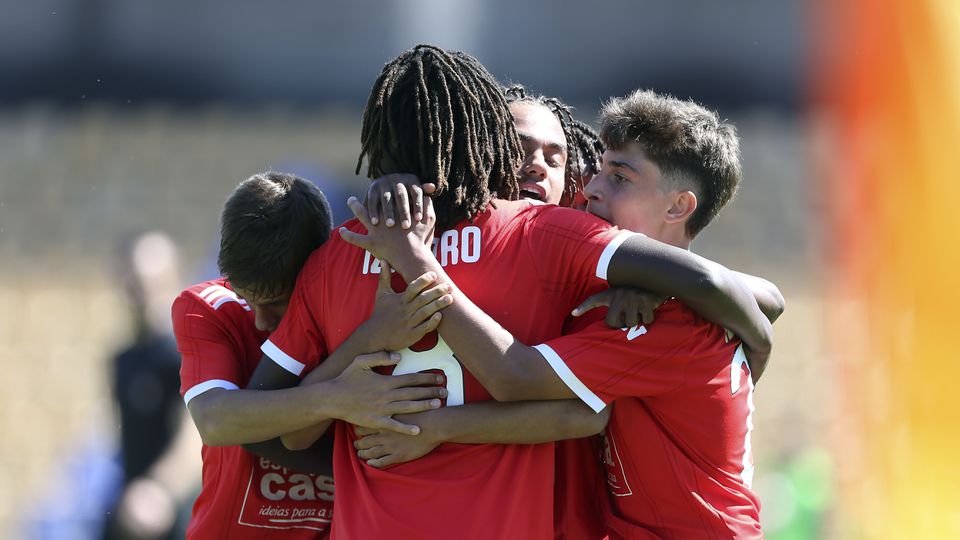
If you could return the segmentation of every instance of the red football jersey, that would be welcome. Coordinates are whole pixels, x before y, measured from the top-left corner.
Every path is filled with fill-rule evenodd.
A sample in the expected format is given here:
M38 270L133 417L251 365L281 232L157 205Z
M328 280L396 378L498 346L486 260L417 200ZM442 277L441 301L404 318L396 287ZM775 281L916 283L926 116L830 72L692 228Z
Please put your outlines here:
M599 436L559 441L555 442L556 450L555 498L555 540L599 540L606 536L605 513L607 500L605 474L601 466L601 458L603 447L603 439Z
M338 499L350 505L338 505L333 538L514 538L537 539L553 537L553 445L473 445L443 444L426 457L382 471L368 466L354 455L352 428L338 422L334 460ZM434 244L436 257L459 287L483 310L524 342L538 342L560 335L564 318L580 299L604 286L608 261L627 234L584 212L522 202L499 201L475 218L439 235ZM262 349L277 363L297 375L312 368L371 314L380 266L371 255L334 237L312 255L301 273L284 320ZM447 406L492 399L486 390L461 365L441 338L404 352L394 374L434 370L444 371L448 391ZM352 230L363 230L355 220L345 225Z
M703 319L674 299L658 309L654 323L618 330L597 321L585 330L547 342L536 347L570 388L586 403L598 411L614 401L611 419L605 433L604 459L610 500L608 522L610 538L761 538L758 500L750 488L753 471L750 432L752 428L753 386L748 365L739 343L723 329Z
M246 451L239 446L211 447L204 445L202 449L203 468L201 493L194 505L186 537L201 539L252 539L275 538L301 539L324 537L328 533L333 511L333 480L329 477L292 471ZM236 389L245 387L261 357L260 346L268 335L255 329L253 314L247 304L234 293L222 278L198 284L186 289L174 302L172 311L175 335L182 358L181 371L181 393L187 403L196 396L212 388Z

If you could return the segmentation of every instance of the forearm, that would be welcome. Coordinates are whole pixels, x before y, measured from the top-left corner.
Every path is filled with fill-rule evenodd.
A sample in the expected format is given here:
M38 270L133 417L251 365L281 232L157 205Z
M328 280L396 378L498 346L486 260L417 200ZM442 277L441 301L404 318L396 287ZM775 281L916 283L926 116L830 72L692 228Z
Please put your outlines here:
M768 280L755 276L736 271L731 271L742 280L751 291L760 309L771 323L774 323L785 310L785 300L778 287Z
M307 385L332 380L339 376L356 357L368 353L380 351L384 349L383 345L376 342L368 331L364 322L331 354L305 377L300 384Z
M368 337L362 325L323 362L303 379L300 385L308 385L333 380L342 373L355 357L368 352L374 352L375 346ZM332 422L332 418L313 425L282 434L280 439L284 448L293 451L303 451L313 446L326 432ZM341 417L345 416L341 413L334 416Z
M280 438L275 438L262 442L243 445L244 449L258 456L268 459L271 463L303 473L323 474L328 476L332 475L332 435L328 437L317 436L313 442L304 449L293 451L285 447Z
M772 338L772 329L769 321L760 309L751 291L733 272L718 264L683 249L661 243L636 234L623 243L611 259L607 277L610 284L640 287L657 293L674 296L705 318L735 333L749 349L760 353L769 352Z
M334 408L326 400L316 399L326 390L321 388L296 387L287 389L266 391L252 390L211 390L194 398L189 405L190 413L205 444L212 446L226 446L260 442L331 419Z
M457 358L498 401L571 399L577 397L553 371L537 350L519 341L472 302L453 282L439 263L425 247L416 246L396 261L389 261L406 279L430 271L436 273L439 282L448 282L452 287L453 304L444 309L444 314L439 326L439 333L454 352Z
M410 416L410 422L419 422L423 430L422 435L433 437L440 441L470 444L535 444L589 436L599 433L605 426L609 417L609 408L597 414L580 400L559 400L535 401L507 403L491 402L472 403L456 407L447 407Z

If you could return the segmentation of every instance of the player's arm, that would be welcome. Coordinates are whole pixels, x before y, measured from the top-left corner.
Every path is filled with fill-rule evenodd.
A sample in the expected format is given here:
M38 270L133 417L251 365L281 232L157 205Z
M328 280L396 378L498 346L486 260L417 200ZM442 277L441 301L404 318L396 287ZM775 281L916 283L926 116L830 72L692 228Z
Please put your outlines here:
M537 350L520 342L474 304L459 290L420 239L419 225L415 225L410 232L371 225L364 207L354 198L347 204L370 233L363 235L340 229L341 238L392 262L404 276L430 271L451 285L454 302L447 310L439 328L441 334L460 360L498 401L554 399L572 399L577 397ZM741 337L746 349L751 349L755 379L762 372L769 354L773 330L746 286L727 269L688 251L654 241L642 235L631 235L613 252L603 270L603 276L612 283L647 288L656 292L675 295L706 318L722 324Z
M245 390L211 389L189 400L188 407L205 443L209 445L236 445L263 441L337 418L356 420L358 424L385 429L416 430L392 420L391 415L424 410L438 404L435 400L444 396L441 388L420 388L421 384L436 384L436 374L413 374L401 377L382 376L371 371L374 367L395 365L400 355L384 353L364 354L416 340L435 328L440 319L439 311L451 300L445 294L446 287L432 287L434 275L422 276L412 282L407 293L397 294L389 291L389 269L381 281L374 315L360 327L318 367L309 384L300 384L300 377L268 358L262 359Z
M471 444L535 444L589 436L599 433L606 426L610 411L609 407L598 414L580 400L554 400L505 403L493 401L467 404L455 407L447 407L401 417L402 421L421 426L421 435L415 436L357 428L357 434L361 436L354 445L360 458L366 460L369 465L380 468L394 465L422 457L444 442Z
M654 293L635 287L621 287L613 286L592 295L585 300L572 311L573 317L578 317L595 308L607 307L606 324L612 328L627 328L653 322L656 309L668 299L666 295ZM739 272L735 272L749 287L759 307L770 322L774 323L784 310L784 299L779 290L774 284L764 279Z
M332 437L323 437L333 418L354 415L365 425L377 425L386 430L399 430L409 433L419 432L419 427L394 420L391 415L440 407L440 398L446 396L446 389L438 387L420 388L421 384L437 384L438 376L434 374L413 374L403 377L392 378L373 373L374 367L395 365L400 359L399 355L382 352L351 357L352 353L367 347L346 342L327 359L325 370L319 368L307 376L298 388L315 388L320 392L323 406L320 420L265 441L242 444L246 450L269 459L275 463L302 472L330 474L329 465L332 461ZM283 394L286 388L268 391L249 390L258 394ZM334 373L333 366L346 366L340 373ZM274 362L267 359L260 364L267 365ZM363 343L363 338L356 338L355 342Z
M362 401L356 394L357 379L367 379L363 372L380 365L394 365L399 359L386 353L360 354L364 349L359 338L348 342L330 357L335 362L348 364L358 355L357 367L348 371L340 378L300 386L298 377L273 369L271 359L262 360L248 389L230 390L215 388L193 398L188 404L188 408L205 443L212 446L234 445L260 442L344 415L344 411L351 409L375 410L382 414L384 422L371 421L386 429L397 428L395 423L386 421L389 415L408 412L412 407L409 399L427 399L437 397L435 391L405 391L401 397L411 398L398 401L396 391L399 385L426 384L435 382L432 377L427 380L412 377L403 381L389 381L371 377L363 385L369 392ZM429 401L420 406L428 409Z
M743 281L752 293L760 309L771 323L775 322L785 310L785 299L777 286L771 282L760 277L736 271L732 272Z
M674 296L705 318L731 331L740 338L758 376L765 366L772 346L772 325L761 310L751 290L744 281L732 271L717 263L683 249L656 241L642 235L631 235L614 252L606 269L606 278L611 284L641 287L655 292Z
M316 421L321 409L314 402L318 396L314 389L296 389L276 394L258 393L239 389L238 384L242 382L240 351L232 337L230 328L224 325L214 309L197 296L185 291L173 304L173 321L174 331L182 357L181 368L185 405L204 443L211 446L221 446L263 441L277 436L285 430L296 429Z
M686 250L651 239L643 235L632 235L618 247L605 267L605 278L610 284L641 288L662 295L676 297L707 319L735 333L743 342L747 355L759 376L767 362L772 344L771 318L784 303L776 287L762 279L731 271L723 266ZM355 216L370 229L370 225L377 225L376 217L384 215L388 230L398 219L403 230L410 226L416 231L405 239L417 241L417 227L428 223L430 198L422 195L433 192L433 184L427 184L420 190L416 176L404 174L394 174L379 178L373 182L367 194L366 208L354 199L348 202ZM405 270L403 261L368 245L364 247L396 265L406 277L427 265L418 265ZM394 241L377 247L396 247L390 252L404 254L405 242L395 240L402 237L394 232ZM348 232L348 236L356 239L360 236Z
M393 415L421 411L440 406L439 398L446 397L446 389L435 385L443 383L441 375L422 373L395 376L381 375L372 371L375 367L396 365L401 359L399 353L383 353L359 356L360 352L372 350L398 350L411 345L436 328L441 318L440 311L453 300L448 294L449 286L435 283L436 274L422 275L410 282L404 293L394 293L390 287L390 267L384 264L378 286L373 314L331 355L307 376L301 384L299 378L270 357L264 355L247 387L270 390L298 384L300 388L319 386L331 389L327 403L330 413L323 423L317 423L284 433L283 442L289 448L302 448L311 444L326 428L331 418L341 419L357 425L416 434L419 430L418 426L405 424L392 419Z

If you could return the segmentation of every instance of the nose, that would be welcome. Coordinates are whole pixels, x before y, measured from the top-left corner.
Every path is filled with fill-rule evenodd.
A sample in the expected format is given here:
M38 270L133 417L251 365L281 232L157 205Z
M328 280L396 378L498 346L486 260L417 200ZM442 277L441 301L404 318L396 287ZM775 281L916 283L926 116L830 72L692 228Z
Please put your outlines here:
M526 157L522 165L521 172L523 177L537 177L541 179L545 179L547 175L547 167L542 152L536 151L526 156Z
M601 178L599 174L592 177L583 189L583 196L589 201L600 201L603 197L599 179Z
M258 331L265 332L273 332L278 324L278 318L273 316L264 310L262 309L253 308L255 316L255 325Z

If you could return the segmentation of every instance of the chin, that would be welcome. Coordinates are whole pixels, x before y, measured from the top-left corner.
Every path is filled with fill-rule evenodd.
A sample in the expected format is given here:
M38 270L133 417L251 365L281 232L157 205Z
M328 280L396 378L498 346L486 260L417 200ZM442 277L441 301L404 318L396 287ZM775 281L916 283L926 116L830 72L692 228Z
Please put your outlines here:
M595 208L588 204L583 210L592 215L606 221L611 222L611 219L607 216L600 212Z

